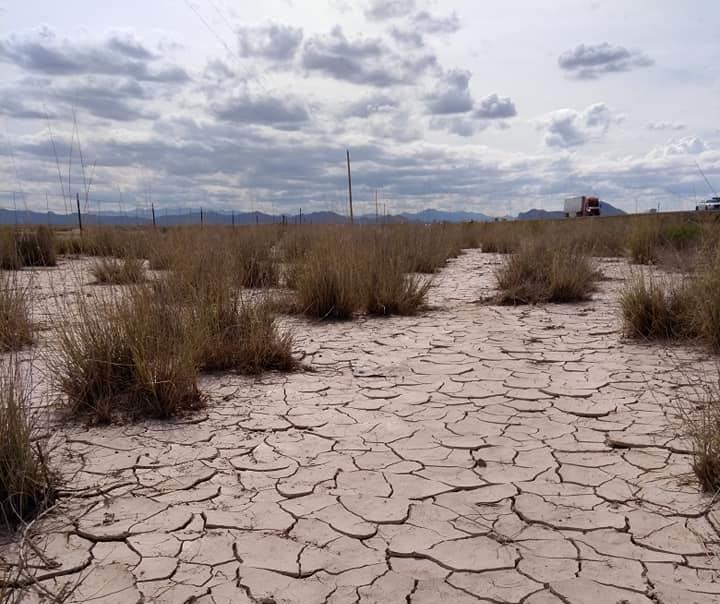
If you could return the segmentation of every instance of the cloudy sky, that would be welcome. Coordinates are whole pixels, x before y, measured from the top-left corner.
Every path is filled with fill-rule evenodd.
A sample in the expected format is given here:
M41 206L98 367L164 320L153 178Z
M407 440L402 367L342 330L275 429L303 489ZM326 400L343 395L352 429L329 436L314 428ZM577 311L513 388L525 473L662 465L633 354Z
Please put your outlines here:
M392 211L458 209L501 215L534 207L557 209L565 195L595 193L623 209L689 208L712 193L696 167L701 166L714 188L720 189L720 4L715 0L359 0L265 0L256 3L225 0L128 0L101 4L93 0L0 0L0 204L6 208L13 202L37 210L64 208L63 195L90 187L91 209L130 211L153 200L157 207L280 211L346 210L344 153L351 151L357 212L373 212L376 189Z

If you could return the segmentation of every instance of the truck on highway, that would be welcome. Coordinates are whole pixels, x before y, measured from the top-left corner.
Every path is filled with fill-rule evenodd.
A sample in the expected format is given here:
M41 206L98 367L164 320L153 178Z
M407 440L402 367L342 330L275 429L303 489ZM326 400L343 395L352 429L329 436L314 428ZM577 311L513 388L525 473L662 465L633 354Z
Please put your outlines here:
M700 203L696 207L696 211L716 211L720 210L720 197L714 197L706 201Z
M564 211L566 217L599 216L600 214L600 202L597 197L581 196L576 197L566 198L564 202Z

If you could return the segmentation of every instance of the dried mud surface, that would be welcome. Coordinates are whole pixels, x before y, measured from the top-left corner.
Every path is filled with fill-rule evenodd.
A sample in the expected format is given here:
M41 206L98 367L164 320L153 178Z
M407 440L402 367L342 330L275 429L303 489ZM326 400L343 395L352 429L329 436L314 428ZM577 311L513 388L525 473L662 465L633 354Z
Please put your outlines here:
M311 371L252 380L232 375L203 377L202 388L210 396L205 412L182 421L89 428L65 423L54 428L54 458L63 476L62 498L52 512L37 522L21 553L36 582L24 588L24 602L42 601L46 592L65 592L70 602L164 602L302 604L493 602L540 604L702 604L720 602L717 549L720 515L692 478L688 443L678 436L675 398L691 395L684 365L702 367L696 353L676 348L671 354L622 340L616 297L626 267L604 260L605 280L591 303L505 309L475 303L492 292L495 256L472 251L455 260L436 278L430 301L439 307L421 316L319 324L291 320L298 352ZM49 271L40 274L38 313L48 313L59 290L48 287ZM21 554L18 541L0 545L0 557L11 563Z

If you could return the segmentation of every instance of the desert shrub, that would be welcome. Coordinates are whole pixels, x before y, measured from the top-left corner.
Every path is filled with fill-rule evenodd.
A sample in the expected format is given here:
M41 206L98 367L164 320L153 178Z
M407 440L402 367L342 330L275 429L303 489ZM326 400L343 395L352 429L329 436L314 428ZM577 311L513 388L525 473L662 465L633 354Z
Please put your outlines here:
M304 261L293 269L291 279L297 295L298 310L306 315L317 318L348 319L361 307L358 286L357 262L349 248L349 242L340 243L334 248L327 244L321 245L308 252Z
M40 226L31 231L23 231L17 234L17 239L18 253L24 266L56 266L56 246L54 233L48 226Z
M79 235L77 235L71 232L63 232L58 233L55 239L55 247L57 255L71 255L76 256L83 253L83 249L82 240Z
M248 288L261 288L277 286L279 282L280 273L278 264L273 256L272 240L261 234L249 231L232 238L232 258L233 270L237 277L237 281L240 286Z
M7 270L18 270L22 268L22 259L18 249L16 234L12 229L0 227L0 269Z
M93 302L81 297L76 318L59 324L57 348L48 354L48 363L53 371L59 390L65 394L68 409L75 415L88 415L100 422L109 422L115 417L148 417L165 418L181 414L198 407L202 402L196 385L198 372L198 352L202 347L202 333L191 312L163 292L144 286L136 286L124 297L103 297Z
M411 231L408 237L395 228L386 230L375 230L357 234L352 232L328 235L305 254L304 261L293 265L288 273L287 282L297 292L295 310L316 318L348 319L357 312L380 315L413 315L425 306L430 280L408 272L422 268L418 263L427 261L426 270L430 272L431 257L435 254L430 245L422 252L416 247L408 251L408 247L424 239L425 235L419 230ZM446 259L444 252L436 257L444 263Z
M95 283L100 284L124 285L140 283L145 280L145 268L143 259L133 258L118 259L105 257L101 257L93 263L90 269L90 273L95 278Z
M720 489L720 380L717 375L720 368L716 366L715 375L711 377L701 376L697 380L690 376L691 386L690 396L693 400L679 400L679 415L684 435L689 439L693 446L693 469L703 491L712 494L717 494Z
M176 257L180 253L179 248L179 243L172 235L162 234L151 239L147 247L147 257L149 269L155 271L163 271L172 269L174 265Z
M665 279L647 279L641 275L635 275L627 284L621 296L621 305L628 335L647 338L682 339L691 339L720 351L720 246L713 252L709 252L704 262L696 270L681 281Z
M645 217L641 219L636 219L628 239L628 254L632 262L639 264L652 264L656 262L658 257L658 251L661 241L661 236L660 225L657 217Z
M551 247L543 242L532 242L521 247L519 251L511 255L496 272L497 285L501 291L497 300L500 304L523 304L543 302L553 302L562 303L580 301L588 299L594 290L594 283L599 277L586 254L576 248L557 246Z
M282 333L278 330L273 309L270 303L262 301L247 302L235 291L229 289L216 299L201 301L197 308L202 317L205 336L201 360L203 368L210 370L232 370L247 374L258 374L267 370L293 371L298 365L292 354L292 338L289 332Z
M425 306L428 292L431 282L417 275L405 275L406 264L404 260L388 241L378 240L364 255L359 266L360 288L365 310L368 314L379 315L414 315Z
M659 236L662 244L676 250L684 250L700 243L703 237L703 229L698 223L692 222L686 222L682 223L665 225L661 230Z
M52 501L54 476L49 468L39 440L35 439L35 430L29 415L29 399L24 383L25 379L14 360L5 358L0 367L0 524L4 524L6 528L13 528L22 521L26 521L39 512Z
M19 349L32 343L34 339L34 331L29 308L30 288L20 284L14 275L6 273L0 273L0 353Z
M642 273L632 277L621 294L620 302L625 324L626 335L651 339L670 339L688 336L690 332L687 320L689 316L689 289L685 283L681 283L648 279Z
M454 227L458 225L434 224L430 225L401 225L383 233L383 237L391 237L399 258L404 258L405 270L411 272L431 274L443 267L449 258L455 257L460 254L459 233ZM373 245L374 241L368 244Z
M720 350L720 246L718 246L714 253L709 257L708 262L693 275L691 279L688 319L689 330L714 349Z

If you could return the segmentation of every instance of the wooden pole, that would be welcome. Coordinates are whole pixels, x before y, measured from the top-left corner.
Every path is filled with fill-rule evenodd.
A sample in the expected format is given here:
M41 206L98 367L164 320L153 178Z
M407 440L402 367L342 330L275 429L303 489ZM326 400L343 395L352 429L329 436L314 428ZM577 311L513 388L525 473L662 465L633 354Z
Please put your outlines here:
M155 203L151 202L152 219L153 229L157 228L156 227L156 217L155 213L154 204Z
M302 212L302 208L300 208L299 217L299 224L302 225L303 219Z
M83 228L81 213L80 206L80 199L79 192L77 192L76 195L76 203L78 219L78 223L81 234L82 234Z
M204 216L203 209L201 206L200 211L200 222L201 226L204 226Z
M351 224L354 224L353 204L352 193L351 169L350 164L350 155L349 148L346 152L347 156L348 185L349 197L349 202L350 220Z

